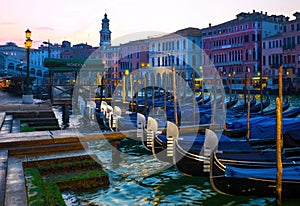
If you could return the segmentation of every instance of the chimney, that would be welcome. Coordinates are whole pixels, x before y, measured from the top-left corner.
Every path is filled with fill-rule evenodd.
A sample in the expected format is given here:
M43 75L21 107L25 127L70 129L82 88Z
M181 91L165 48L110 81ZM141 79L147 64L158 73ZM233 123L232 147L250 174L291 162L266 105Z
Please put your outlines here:
M211 27L211 23L209 23L209 29Z

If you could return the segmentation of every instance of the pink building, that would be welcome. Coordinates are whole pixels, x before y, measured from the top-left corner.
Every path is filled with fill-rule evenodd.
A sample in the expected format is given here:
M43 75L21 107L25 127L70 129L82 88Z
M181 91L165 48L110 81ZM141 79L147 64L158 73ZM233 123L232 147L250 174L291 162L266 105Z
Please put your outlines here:
M282 45L282 38L281 33L276 35L265 38L262 42L262 74L268 83L268 89L271 90L277 91L278 89L278 70L280 66L282 66L283 61L282 56L283 52Z
M145 39L141 40L131 41L130 42L123 44L120 45L120 51L121 55L120 62L120 72L123 73L127 70L131 72L137 69L145 67L149 67L149 40Z
M295 19L284 23L283 28L282 36L283 44L283 66L284 70L283 71L286 81L290 80L290 84L286 85L287 89L296 90L298 93L300 90L300 13L296 12L295 14L294 12Z
M205 61L204 64L204 71L209 72L213 64L221 75L226 78L231 75L235 75L235 77L244 77L246 71L250 71L252 76L256 76L262 72L262 40L270 36L276 35L281 32L281 25L287 18L281 15L279 16L272 15L270 16L266 13L253 11L253 13L241 13L236 16L236 18L230 21L214 26L209 25L209 27L202 29L203 50L209 58L211 62Z

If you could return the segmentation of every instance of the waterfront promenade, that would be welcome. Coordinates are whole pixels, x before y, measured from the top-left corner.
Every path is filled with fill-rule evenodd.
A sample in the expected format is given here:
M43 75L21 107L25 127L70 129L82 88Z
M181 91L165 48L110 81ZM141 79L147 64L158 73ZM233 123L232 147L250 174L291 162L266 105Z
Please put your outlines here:
M26 183L24 176L23 164L26 162L42 160L54 158L60 158L74 156L81 156L86 154L86 153L77 137L68 130L46 131L41 131L21 133L20 130L20 121L14 121L13 115L17 115L28 118L41 116L51 114L52 110L52 107L49 101L34 100L35 103L26 105L22 103L22 97L14 96L4 92L0 92L1 105L0 106L0 188L0 206L4 205L19 206L24 206L28 204L27 200Z

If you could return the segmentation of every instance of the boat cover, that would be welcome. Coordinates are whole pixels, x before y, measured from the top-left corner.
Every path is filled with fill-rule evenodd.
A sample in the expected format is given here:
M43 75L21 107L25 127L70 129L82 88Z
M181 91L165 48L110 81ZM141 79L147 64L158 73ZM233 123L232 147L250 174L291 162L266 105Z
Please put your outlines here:
M271 179L276 180L277 167L265 168L241 168L229 166L226 166L225 175L226 177L239 178L250 178L267 179ZM300 166L290 166L288 167L284 167L283 169L282 176L282 180L300 181Z

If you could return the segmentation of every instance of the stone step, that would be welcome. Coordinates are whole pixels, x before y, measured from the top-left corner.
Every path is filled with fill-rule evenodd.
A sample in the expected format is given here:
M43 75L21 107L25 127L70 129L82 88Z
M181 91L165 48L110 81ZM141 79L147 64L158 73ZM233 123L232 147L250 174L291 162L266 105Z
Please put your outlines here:
M13 120L13 115L7 115L6 113L4 120L4 121L1 127L1 134L11 133L12 124Z
M75 151L80 151L85 150L86 147L87 149L87 145L86 143L76 142L75 143L59 144L44 145L36 146L27 146L16 148L10 148L9 151L9 155L29 155L48 154L53 154L62 152Z
M4 205L5 190L6 184L7 165L8 157L8 151L6 150L0 150L0 205Z
M6 114L5 112L0 112L0 131L1 129L1 128L4 122Z

